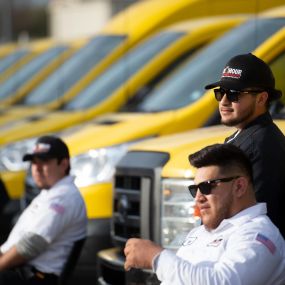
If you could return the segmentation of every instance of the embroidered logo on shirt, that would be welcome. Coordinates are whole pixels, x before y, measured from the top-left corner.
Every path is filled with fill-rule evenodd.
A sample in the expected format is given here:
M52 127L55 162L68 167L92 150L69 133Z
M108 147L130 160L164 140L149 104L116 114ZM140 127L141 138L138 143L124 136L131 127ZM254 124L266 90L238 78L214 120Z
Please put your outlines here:
M198 238L196 237L190 237L188 238L184 241L182 245L185 246L190 245Z
M214 240L208 244L207 245L207 246L212 247L216 247L220 245L223 240L223 238L218 238Z
M269 251L273 254L275 253L276 249L276 247L272 241L265 236L259 233L258 235L257 233L256 240L260 242L267 247Z
M55 212L59 214L63 214L65 210L64 206L61 205L56 203L52 203L50 206L50 209L54 210Z

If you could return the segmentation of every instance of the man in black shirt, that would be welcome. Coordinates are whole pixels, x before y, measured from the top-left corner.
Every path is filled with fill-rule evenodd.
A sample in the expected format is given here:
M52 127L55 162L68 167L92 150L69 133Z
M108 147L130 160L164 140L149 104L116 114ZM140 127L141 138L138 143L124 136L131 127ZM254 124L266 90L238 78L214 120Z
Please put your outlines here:
M249 53L233 57L226 65L222 73L220 81L207 85L206 89L214 88L215 97L219 103L219 109L221 117L221 121L224 125L237 127L237 131L231 136L225 140L225 143L231 143L241 148L251 160L253 167L256 196L258 202L267 202L268 215L281 231L284 238L285 236L285 223L283 220L283 211L282 207L285 201L285 138L281 131L274 123L268 111L269 105L272 100L279 99L282 95L281 91L275 89L275 80L272 71L266 63L254 55Z

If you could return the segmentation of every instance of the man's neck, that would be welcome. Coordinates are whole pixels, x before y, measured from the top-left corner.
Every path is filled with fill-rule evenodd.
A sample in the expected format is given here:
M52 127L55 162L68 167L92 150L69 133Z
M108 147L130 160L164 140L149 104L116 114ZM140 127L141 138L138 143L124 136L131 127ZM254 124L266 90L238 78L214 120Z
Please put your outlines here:
M246 120L235 126L236 127L238 131L240 131L244 129L251 123L257 119L259 117L267 113L267 110L266 110L262 112L260 112L258 113L253 116L252 116Z

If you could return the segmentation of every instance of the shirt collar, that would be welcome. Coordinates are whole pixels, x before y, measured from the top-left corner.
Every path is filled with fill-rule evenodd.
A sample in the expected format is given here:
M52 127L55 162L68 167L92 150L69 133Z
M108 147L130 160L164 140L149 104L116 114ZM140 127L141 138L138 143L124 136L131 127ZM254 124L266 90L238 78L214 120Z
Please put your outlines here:
M49 193L51 192L59 186L63 184L69 183L74 181L74 177L69 175L68 175L66 176L65 176L61 179L56 182L50 189L43 189L42 191Z
M244 129L246 129L252 126L253 125L262 125L270 123L273 121L271 116L269 112L265 112L265 113L259 116L252 121L247 125L246 125Z
M258 203L255 205L250 207L243 210L232 217L228 219L223 220L220 224L213 232L217 232L226 227L231 226L229 225L235 226L239 226L256 217L260 215L265 215L267 214L267 210L266 203Z

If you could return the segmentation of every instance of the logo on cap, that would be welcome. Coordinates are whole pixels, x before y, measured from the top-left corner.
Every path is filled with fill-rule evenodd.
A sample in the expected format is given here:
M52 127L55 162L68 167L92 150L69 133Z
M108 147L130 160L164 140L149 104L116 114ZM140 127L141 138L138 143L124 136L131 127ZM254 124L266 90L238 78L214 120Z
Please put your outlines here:
M51 146L48 144L43 143L40 143L36 144L36 145L34 149L34 153L48 152Z
M229 66L226 66L223 71L222 76L223 77L227 77L239 79L241 77L242 71L241 69L230 68Z

